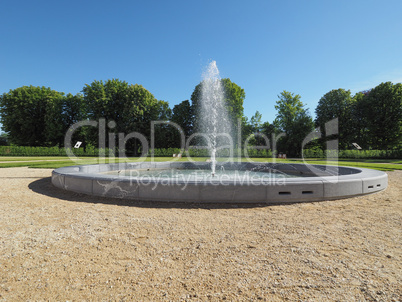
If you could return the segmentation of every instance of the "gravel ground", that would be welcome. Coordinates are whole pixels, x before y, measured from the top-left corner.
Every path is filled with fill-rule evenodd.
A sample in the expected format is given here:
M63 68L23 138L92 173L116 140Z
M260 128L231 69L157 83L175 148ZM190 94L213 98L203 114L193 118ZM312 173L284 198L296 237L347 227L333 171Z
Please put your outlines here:
M402 171L389 172L389 187L380 193L350 199L285 205L258 206L235 206L188 204L139 203L94 197L63 191L52 186L50 182L51 169L5 168L0 170L0 301L48 300L139 301L258 301L400 301L402 278Z

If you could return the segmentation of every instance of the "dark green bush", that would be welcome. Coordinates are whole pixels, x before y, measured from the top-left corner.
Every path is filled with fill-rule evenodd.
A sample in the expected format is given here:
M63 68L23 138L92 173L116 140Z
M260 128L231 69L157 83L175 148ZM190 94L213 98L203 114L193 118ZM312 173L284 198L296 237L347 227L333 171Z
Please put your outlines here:
M303 154L304 158L331 158L354 159L402 159L402 149L388 150L324 150L319 148L303 149ZM0 146L0 156L66 156L66 149L57 147L44 147ZM100 155L109 157L111 149L99 149L89 145L85 148L85 152L83 148L71 149L76 156L87 156L96 157ZM154 157L171 157L180 153L180 148L154 148ZM265 149L250 149L246 149L249 157L258 158L269 158L273 156L273 151ZM190 148L188 152L191 157L210 157L209 150L203 149ZM245 153L243 149L233 149L233 157L245 157ZM222 149L217 152L217 157L229 157L230 153L228 149ZM118 150L114 150L113 154L118 157ZM187 155L185 151L182 156L184 157ZM151 156L151 152L148 152L147 156Z
M38 147L16 146L0 146L0 156L67 156L65 148L53 147ZM92 146L88 146L85 151L81 148L76 149L72 149L74 155L79 156L98 156L101 150L93 147ZM104 149L105 156L109 156L109 149Z
M334 150L326 150L324 151L318 148L308 149L303 150L303 154L304 158L335 158L337 157L343 159L402 159L402 149L386 150L338 150L340 151Z

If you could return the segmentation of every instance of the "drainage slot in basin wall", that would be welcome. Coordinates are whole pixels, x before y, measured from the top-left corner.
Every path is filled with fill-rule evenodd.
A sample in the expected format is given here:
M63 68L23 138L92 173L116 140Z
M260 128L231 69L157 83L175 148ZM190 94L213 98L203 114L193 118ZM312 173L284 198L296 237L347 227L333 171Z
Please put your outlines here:
M279 192L279 195L291 195L291 192Z
M302 194L313 194L313 191L302 191Z
M377 187L381 187L381 184L377 184Z
M367 187L370 189L374 188L374 186L372 185Z

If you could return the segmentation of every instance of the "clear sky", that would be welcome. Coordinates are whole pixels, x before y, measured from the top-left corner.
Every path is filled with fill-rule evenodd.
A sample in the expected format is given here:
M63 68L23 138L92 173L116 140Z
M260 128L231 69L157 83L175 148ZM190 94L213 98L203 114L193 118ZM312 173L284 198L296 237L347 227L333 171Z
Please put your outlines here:
M276 113L274 107L278 94L284 90L299 94L313 116L318 100L328 91L339 88L350 89L353 93L373 87L384 81L402 82L402 1L342 0L311 0L190 1L151 1L74 1L21 1L0 1L0 94L24 85L45 86L61 92L76 94L81 91L84 85L96 80L118 79L143 85L158 99L168 101L171 107L191 97L193 89L200 81L205 66L212 60L216 60L222 77L228 77L246 91L244 106L246 116L250 117L258 110L263 116L263 121L273 122Z

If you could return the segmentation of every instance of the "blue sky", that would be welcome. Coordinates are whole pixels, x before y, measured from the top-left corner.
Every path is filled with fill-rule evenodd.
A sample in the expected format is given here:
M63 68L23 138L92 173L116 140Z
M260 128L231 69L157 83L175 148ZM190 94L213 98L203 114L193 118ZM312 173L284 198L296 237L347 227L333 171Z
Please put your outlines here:
M40 1L16 1L0 1L1 16L0 21L0 94L24 85L46 86L58 91L75 94L81 91L84 85L93 81L115 78L142 85L158 99L168 101L171 107L189 98L194 88L200 81L205 66L212 60L216 60L222 77L227 77L244 89L247 95L244 104L245 113L249 118L258 110L263 116L263 120L272 122L276 113L274 107L278 94L284 90L299 94L313 116L318 100L328 91L339 88L350 89L353 93L373 87L384 81L402 82L402 1L341 0L295 1L235 1Z

